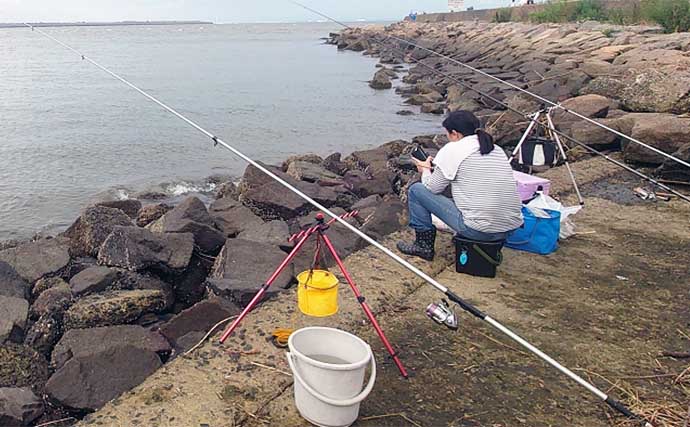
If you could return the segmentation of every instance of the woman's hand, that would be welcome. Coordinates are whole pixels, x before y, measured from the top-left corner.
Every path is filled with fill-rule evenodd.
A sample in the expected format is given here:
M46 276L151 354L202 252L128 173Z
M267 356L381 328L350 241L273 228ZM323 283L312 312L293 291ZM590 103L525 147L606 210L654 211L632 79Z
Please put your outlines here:
M414 161L416 166L419 173L423 173L424 169L432 170L432 163L433 157L429 156L426 161L423 162L418 160L414 158L412 158Z

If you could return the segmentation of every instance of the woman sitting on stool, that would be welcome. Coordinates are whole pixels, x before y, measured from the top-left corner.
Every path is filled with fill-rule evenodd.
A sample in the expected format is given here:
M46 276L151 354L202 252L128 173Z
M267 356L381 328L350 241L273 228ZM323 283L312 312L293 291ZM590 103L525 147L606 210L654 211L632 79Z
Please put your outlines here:
M408 197L410 225L416 232L415 243L398 242L397 247L402 253L417 256L429 261L433 260L436 230L432 223L431 214L435 215L462 237L480 241L490 241L505 240L508 234L522 225L521 202L518 195L512 169L503 150L495 149L492 136L480 129L481 123L473 113L466 111L457 111L450 114L443 122L449 141L438 153L435 159L431 157L424 162L415 160L417 168L422 175L422 181L414 184L409 188ZM452 200L441 194L450 184L452 192Z

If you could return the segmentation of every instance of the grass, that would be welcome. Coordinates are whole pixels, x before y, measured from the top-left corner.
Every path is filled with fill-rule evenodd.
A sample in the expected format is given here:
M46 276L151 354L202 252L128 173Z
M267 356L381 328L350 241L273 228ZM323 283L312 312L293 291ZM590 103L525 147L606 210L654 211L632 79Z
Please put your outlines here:
M497 10L493 19L492 22L499 23L511 22L512 20L512 9L510 8L502 8Z
M534 22L543 23L555 23L578 22L590 20L612 23L618 25L634 25L647 22L659 24L667 33L678 32L690 32L690 0L649 0L631 1L627 7L616 9L607 9L601 0L583 0L579 1L555 0L550 0L541 11L530 14L529 19Z

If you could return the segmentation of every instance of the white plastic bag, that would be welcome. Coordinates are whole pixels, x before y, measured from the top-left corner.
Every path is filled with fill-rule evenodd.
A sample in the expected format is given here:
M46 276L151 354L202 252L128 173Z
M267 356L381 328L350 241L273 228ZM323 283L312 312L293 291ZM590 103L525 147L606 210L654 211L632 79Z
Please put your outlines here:
M570 218L573 215L577 213L581 210L582 206L578 205L578 206L565 207L559 202L547 195L545 195L541 192L538 192L536 197L526 205L532 212L536 216L540 216L538 212L542 209L547 209L557 211L561 213L560 226L561 224L559 238L561 239L565 239L575 234L575 225Z

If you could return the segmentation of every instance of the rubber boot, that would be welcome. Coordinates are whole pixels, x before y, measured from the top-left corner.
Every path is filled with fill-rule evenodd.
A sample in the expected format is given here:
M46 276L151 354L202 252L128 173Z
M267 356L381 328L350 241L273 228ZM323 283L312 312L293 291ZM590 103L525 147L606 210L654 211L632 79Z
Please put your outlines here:
M436 233L436 228L425 231L416 231L416 240L411 244L403 242L398 242L397 245L398 250L404 254L419 257L428 261L432 261L435 255L434 248Z

